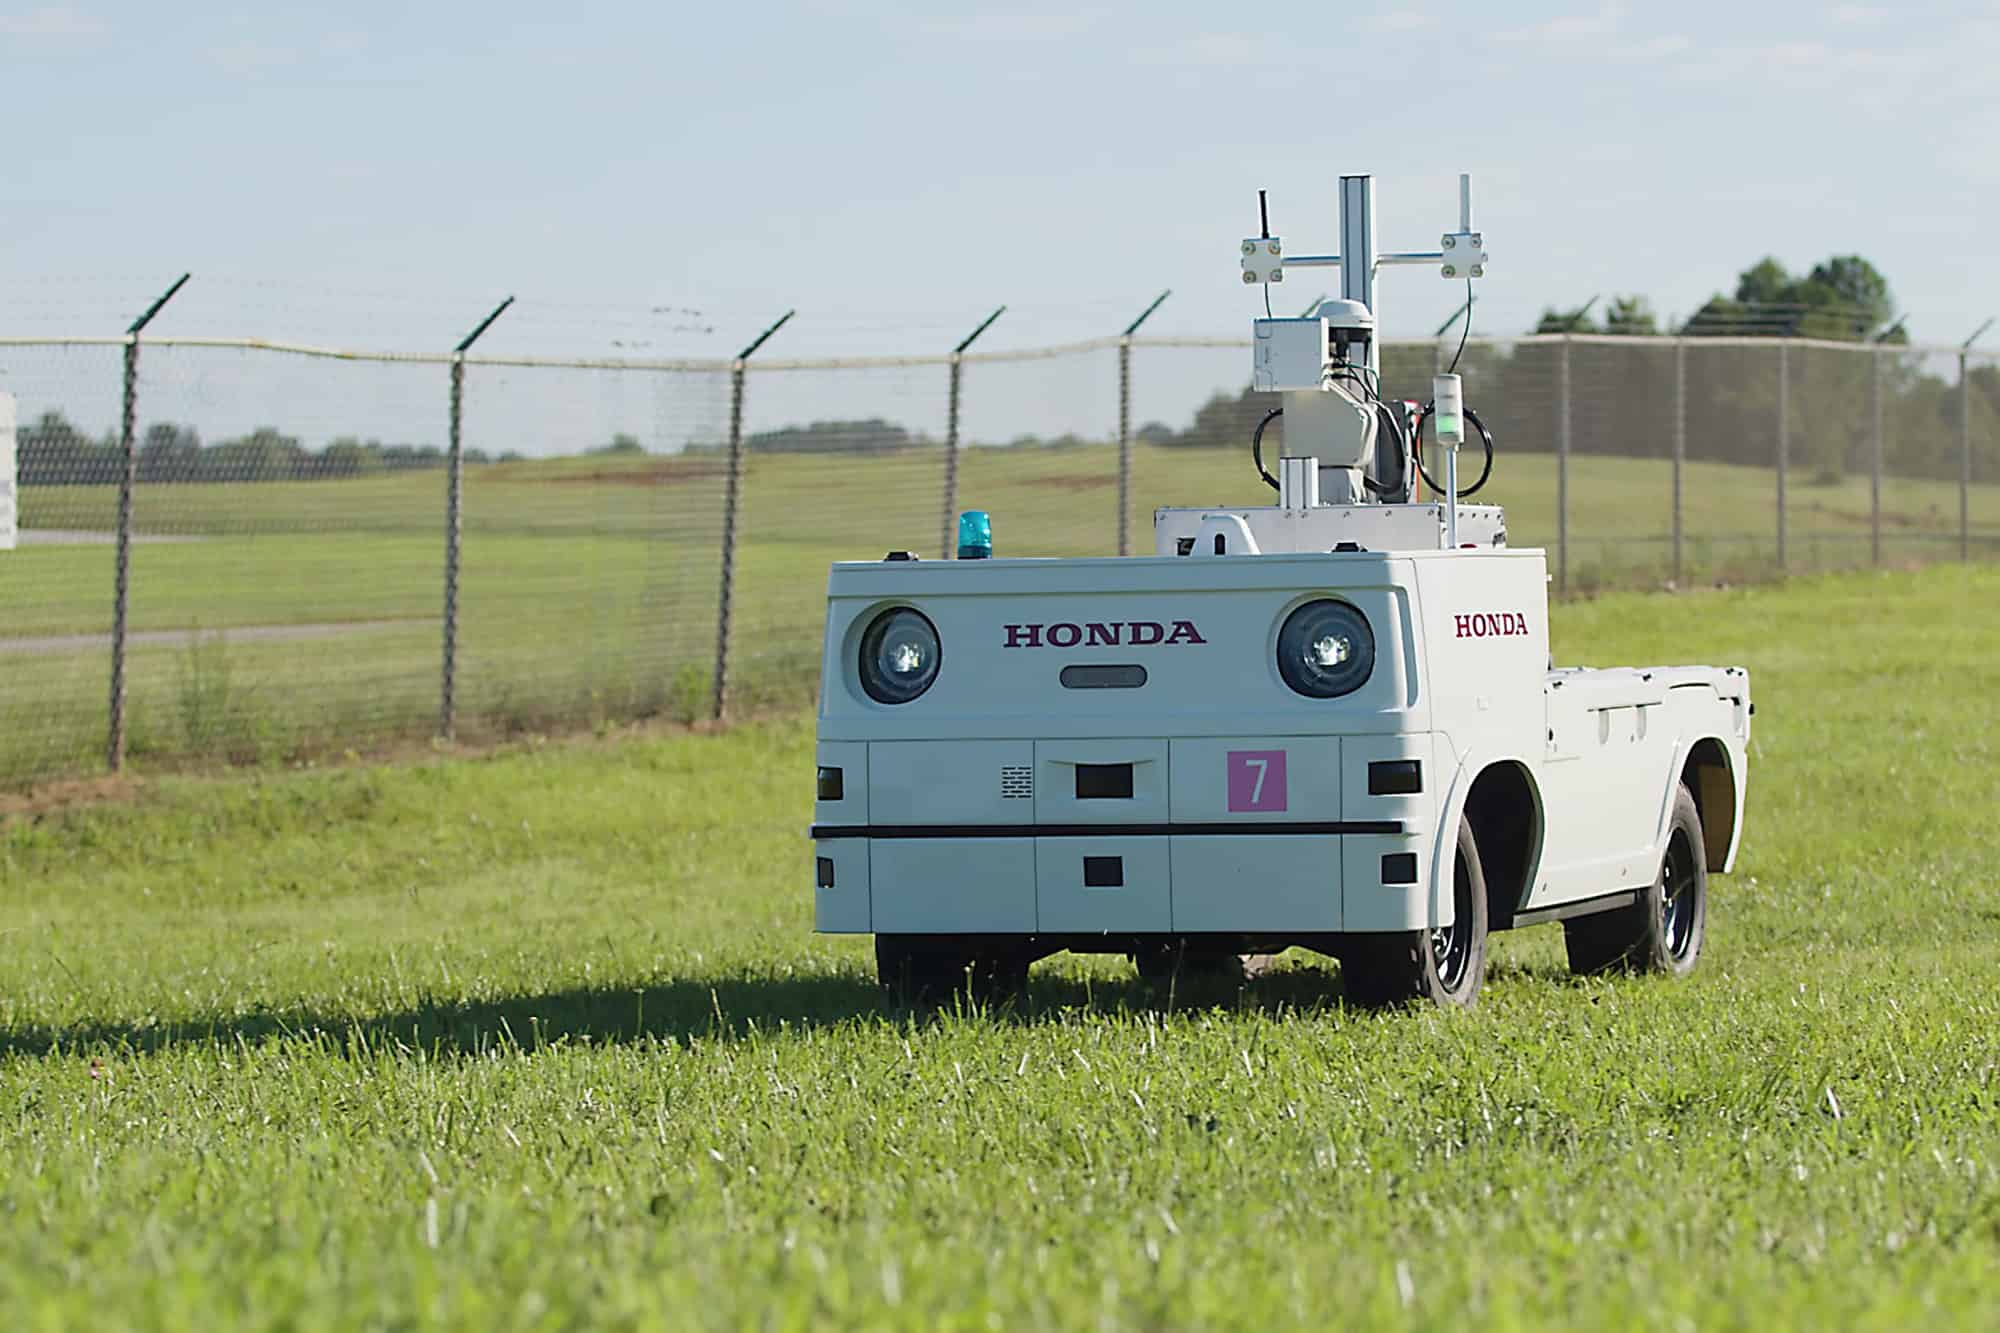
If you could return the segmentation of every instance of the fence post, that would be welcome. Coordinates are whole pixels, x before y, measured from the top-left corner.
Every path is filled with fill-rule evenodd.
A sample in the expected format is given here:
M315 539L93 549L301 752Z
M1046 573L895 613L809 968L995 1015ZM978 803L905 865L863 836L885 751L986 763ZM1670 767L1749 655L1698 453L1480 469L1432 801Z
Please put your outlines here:
M1571 445L1570 336L1565 334L1561 343L1558 367L1558 405L1559 409L1557 475L1557 588L1559 593L1567 591L1568 503L1568 470Z
M1972 445L1971 440L1971 402L1968 372L1968 349L1962 348L1959 355L1960 438L1961 456L1959 495L1960 537L1961 562L1970 560L1969 493L1971 478Z
M447 741L455 739L458 596L461 563L463 470L462 417L465 353L515 299L510 294L454 348L450 369L445 567L439 735Z
M949 357L949 388L945 472L940 534L940 558L949 559L955 556L954 523L957 505L962 359L968 347L1006 310L1003 304L994 311L955 347Z
M135 430L140 333L191 277L185 273L129 326L124 340L120 439L122 456L117 513L107 764L111 772L121 772L124 765L127 739L126 700L126 664L133 507L136 478Z
M1118 510L1117 521L1117 554L1122 557L1130 555L1129 508L1131 465L1130 400L1131 339L1129 334L1120 338L1118 346L1118 446L1117 479Z
M1881 565L1881 495L1884 441L1884 424L1882 394L1882 366L1883 350L1879 344L1872 349L1871 366L1871 435L1872 439L1870 528L1871 538L1871 565Z
M713 720L720 721L725 717L728 699L728 672L736 535L743 465L742 436L743 410L748 359L796 313L789 310L746 347L731 364L731 403L721 555L718 620L711 706Z
M1129 523L1130 511L1131 450L1130 405L1132 338L1140 326L1171 294L1171 289L1165 289L1124 329L1119 341L1118 452L1118 556L1130 555Z
M950 355L945 470L939 541L941 559L950 559L954 556L953 523L957 501L957 480L959 437L959 417L962 377L962 355L955 351Z
M1685 457L1686 417L1686 339L1676 337L1674 344L1675 367L1673 452L1672 461L1672 560L1673 580L1676 587L1681 586L1684 576L1684 559L1683 476Z
M1787 489L1789 440L1789 348L1781 343L1779 347L1778 388L1778 420L1776 474L1777 513L1776 517L1777 565L1781 575L1788 571Z

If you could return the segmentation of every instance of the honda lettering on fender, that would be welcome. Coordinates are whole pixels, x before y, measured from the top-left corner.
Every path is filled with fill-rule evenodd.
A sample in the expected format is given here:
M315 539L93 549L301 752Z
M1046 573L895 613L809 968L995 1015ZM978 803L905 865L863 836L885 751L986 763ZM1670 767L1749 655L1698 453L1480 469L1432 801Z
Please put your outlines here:
M1475 638L1524 636L1530 633L1525 615L1517 612L1481 613L1459 613L1454 615L1455 638Z

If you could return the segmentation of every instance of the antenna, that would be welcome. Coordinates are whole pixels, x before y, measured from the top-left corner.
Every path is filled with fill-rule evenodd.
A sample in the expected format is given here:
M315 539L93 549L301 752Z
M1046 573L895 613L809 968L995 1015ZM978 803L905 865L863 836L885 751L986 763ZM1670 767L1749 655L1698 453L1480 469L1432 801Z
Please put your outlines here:
M1261 234L1260 239L1269 239L1271 235L1268 218L1267 195L1266 190L1260 188L1258 192Z

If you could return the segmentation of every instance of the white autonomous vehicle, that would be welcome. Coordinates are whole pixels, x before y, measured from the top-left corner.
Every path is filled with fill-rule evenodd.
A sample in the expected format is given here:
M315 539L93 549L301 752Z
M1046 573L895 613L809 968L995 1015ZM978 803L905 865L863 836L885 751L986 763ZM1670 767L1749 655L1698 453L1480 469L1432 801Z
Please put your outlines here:
M1351 1002L1471 1004L1482 985L1489 932L1560 921L1572 968L1688 973L1704 945L1709 875L1731 868L1741 836L1751 704L1747 673L1738 667L1554 668L1549 653L1545 552L1508 547L1500 509L1460 503L1456 456L1469 425L1492 448L1454 373L1437 377L1430 404L1389 401L1380 396L1374 287L1380 267L1424 264L1469 285L1487 263L1462 177L1459 226L1429 252L1378 252L1369 176L1341 179L1339 255L1289 255L1269 229L1239 245L1245 284L1281 282L1285 267L1338 267L1342 292L1302 319L1255 319L1251 381L1284 417L1285 457L1278 458L1270 507L1161 508L1149 557L993 559L984 514L963 517L958 560L841 562L830 569L817 742L816 929L874 935L880 979L907 994L1008 990L1036 959L1063 950L1127 954L1149 978L1201 972L1240 976L1247 957L1299 946L1338 958ZM1432 499L1416 499L1423 425L1431 425L1443 474Z

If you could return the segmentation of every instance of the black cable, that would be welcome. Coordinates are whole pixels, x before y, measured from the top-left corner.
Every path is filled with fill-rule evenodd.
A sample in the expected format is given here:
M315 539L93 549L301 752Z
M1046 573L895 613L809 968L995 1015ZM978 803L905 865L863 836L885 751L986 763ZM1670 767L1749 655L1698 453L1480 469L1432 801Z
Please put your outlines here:
M1377 400L1375 404L1381 429L1386 429L1394 443L1394 452L1398 460L1398 469L1394 484L1378 483L1368 475L1366 468L1362 468L1362 480L1365 490L1377 496L1405 494L1407 490L1409 459L1408 443L1403 439L1401 423L1388 405Z
M1267 318L1273 317L1269 294L1269 284L1267 281L1263 286L1264 303L1266 307Z
M1470 486L1460 490L1457 497L1462 500L1469 498L1484 486L1492 473L1495 452L1493 437L1473 411L1464 408L1464 415L1479 434L1484 448L1484 463L1477 480ZM1445 488L1436 481L1423 466L1421 434L1423 425L1434 409L1434 400L1425 403L1417 416L1413 427L1412 450L1421 478L1440 496L1445 495Z
M1465 316L1460 343L1453 358L1447 374L1455 374L1462 354L1465 348L1472 320L1473 303L1472 280L1467 279L1467 299Z
M1261 459L1261 441L1265 430L1272 420L1283 415L1284 409L1279 407L1270 410L1260 422L1253 433L1253 460L1261 477L1272 489L1281 491L1280 483L1265 469Z
M1333 380L1349 379L1359 387L1365 400L1380 404L1379 373L1371 371L1365 362L1341 362L1336 363L1327 374ZM1371 384L1369 375L1376 375L1375 381Z

